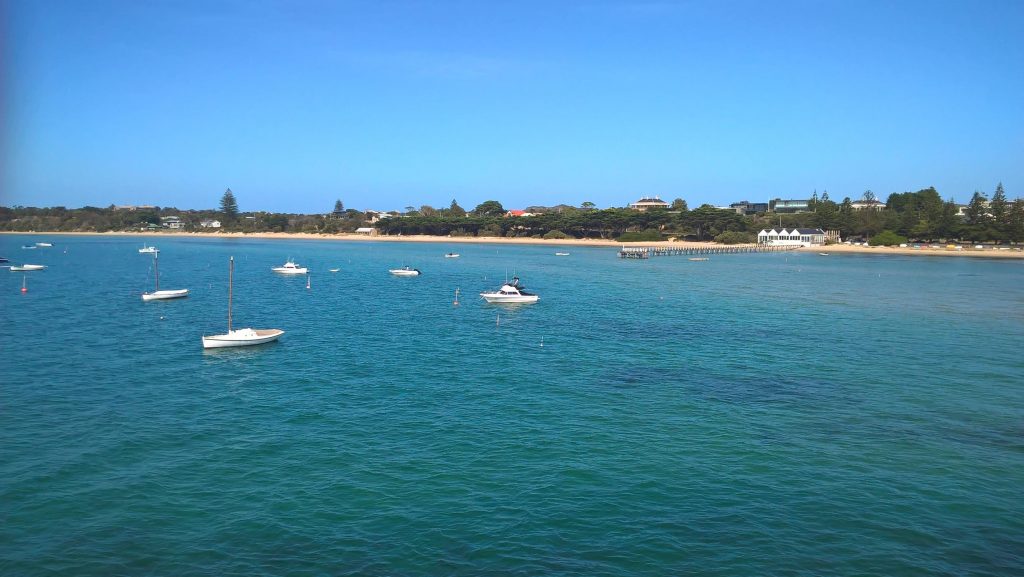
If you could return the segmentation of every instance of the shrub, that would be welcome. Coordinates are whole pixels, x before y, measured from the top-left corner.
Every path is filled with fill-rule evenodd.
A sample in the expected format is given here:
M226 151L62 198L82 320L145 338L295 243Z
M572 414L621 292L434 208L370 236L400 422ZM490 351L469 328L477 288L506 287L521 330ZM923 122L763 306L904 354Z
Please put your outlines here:
M872 246L893 246L908 242L906 238L898 235L892 231L886 230L869 239L868 244Z
M732 231L728 231L717 235L714 239L716 242L724 244L738 244L755 243L757 239L755 235L746 232Z
M659 241L663 240L662 234L658 230L652 229L648 229L641 232L626 232L619 236L617 240L620 242L634 242L655 241Z
M559 230L551 230L543 235L543 239L567 239L574 238Z

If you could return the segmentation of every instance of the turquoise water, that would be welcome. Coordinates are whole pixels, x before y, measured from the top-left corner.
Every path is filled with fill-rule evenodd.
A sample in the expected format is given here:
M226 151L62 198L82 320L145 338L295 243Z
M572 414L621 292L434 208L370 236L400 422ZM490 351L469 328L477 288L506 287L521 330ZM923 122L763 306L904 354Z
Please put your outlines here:
M620 262L612 248L573 248L569 257L555 257L553 247L159 238L161 288L191 288L186 300L143 303L138 294L152 286L151 261L135 238L0 236L0 255L50 266L27 276L28 292L20 295L23 274L0 271L0 343L5 365L0 387L0 575L676 575L1021 575L1024 568L1024 262L979 259L798 254L730 255L693 263L682 257ZM249 349L203 352L199 336L225 330L228 256L236 257L234 325L285 329L281 342ZM499 285L507 274L518 273L541 302L516 308L484 304L475 294ZM314 270L310 282L269 272L290 257ZM422 269L420 278L392 278L386 270L406 264ZM22 243L52 240L53 249L20 250Z

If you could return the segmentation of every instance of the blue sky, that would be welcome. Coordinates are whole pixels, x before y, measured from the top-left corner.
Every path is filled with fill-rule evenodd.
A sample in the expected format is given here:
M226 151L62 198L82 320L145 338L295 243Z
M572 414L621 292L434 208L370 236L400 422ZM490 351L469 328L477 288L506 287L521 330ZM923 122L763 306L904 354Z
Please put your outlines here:
M1024 1L795 1L565 2L107 1L0 0L4 11L2 204L31 206L137 204L214 208L225 188L233 188L242 211L325 212L340 198L347 208L389 210L426 204L441 208L455 199L466 209L493 198L508 208L590 201L601 207L625 205L643 195L686 199L690 206L808 196L826 190L834 200L936 187L943 196L965 203L976 189L990 194L1001 180L1011 198L1024 195Z

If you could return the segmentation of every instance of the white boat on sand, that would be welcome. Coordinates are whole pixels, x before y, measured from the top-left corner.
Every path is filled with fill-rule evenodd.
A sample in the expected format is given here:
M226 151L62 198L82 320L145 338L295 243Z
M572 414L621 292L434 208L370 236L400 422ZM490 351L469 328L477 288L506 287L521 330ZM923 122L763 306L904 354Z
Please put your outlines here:
M389 269L389 271L392 275L401 276L417 276L421 274L420 270L406 266L399 269Z
M272 271L276 273L285 274L308 274L308 267L301 267L293 261L289 259L285 264L279 267L273 267Z
M141 254L154 254L160 251L154 246L148 246L144 243L144 247L137 250Z
M189 289L182 289L160 290L159 285L158 252L154 253L154 265L155 287L154 292L144 292L142 295L142 301L162 300L166 300L187 297L189 293Z
M229 271L228 316L227 334L202 336L203 349L215 348L236 347L257 345L275 341L285 332L281 329L259 329L247 328L232 330L231 326L232 320L231 313L233 278L233 256L230 260Z
M20 266L11 266L10 269L13 272L34 271L43 270L47 267L45 265L29 264L24 264Z
M521 285L518 277L514 277L511 282L507 282L495 291L480 293L480 296L489 303L504 304L533 303L539 301L539 296L525 291L525 287Z

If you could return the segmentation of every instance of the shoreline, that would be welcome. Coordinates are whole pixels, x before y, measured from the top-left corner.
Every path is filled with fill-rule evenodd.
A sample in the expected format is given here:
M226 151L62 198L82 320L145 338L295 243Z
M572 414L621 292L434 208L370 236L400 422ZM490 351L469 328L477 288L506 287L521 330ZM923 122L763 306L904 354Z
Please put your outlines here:
M604 239L547 239L491 237L444 237L423 235L403 236L371 236L359 234L205 232L29 232L0 231L1 235L133 237L155 238L166 237L193 238L248 238L268 240L317 240L341 242L402 242L447 244L512 244L567 247L679 247L729 246L711 242L669 241L649 242L620 242ZM839 244L797 248L797 252L843 254L939 256L1024 259L1024 250L1020 247L1000 249L974 249L972 245L963 245L961 250L951 249L944 245L922 244L920 248L904 247L874 247Z

